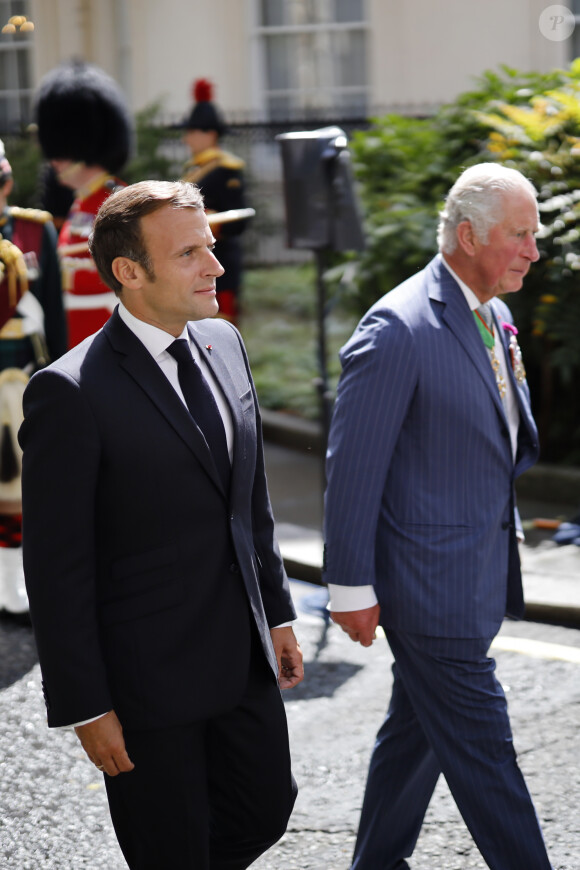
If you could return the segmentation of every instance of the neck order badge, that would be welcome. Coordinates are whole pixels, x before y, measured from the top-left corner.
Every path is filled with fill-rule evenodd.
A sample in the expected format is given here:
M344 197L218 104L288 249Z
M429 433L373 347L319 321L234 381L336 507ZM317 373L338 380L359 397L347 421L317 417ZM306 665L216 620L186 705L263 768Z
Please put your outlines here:
M500 369L500 365L495 352L495 341L494 328L492 314L489 304L485 303L473 312L473 314L481 336L484 343L489 352L492 366L501 400L504 400L506 393L506 385Z

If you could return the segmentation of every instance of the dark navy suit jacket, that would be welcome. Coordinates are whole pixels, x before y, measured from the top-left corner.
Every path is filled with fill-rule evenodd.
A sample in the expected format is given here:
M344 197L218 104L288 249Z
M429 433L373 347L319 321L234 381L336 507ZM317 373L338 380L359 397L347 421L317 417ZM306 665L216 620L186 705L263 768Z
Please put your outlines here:
M51 726L86 720L114 707L124 727L143 728L172 726L212 715L233 706L246 688L253 622L274 673L277 669L268 629L294 618L287 580L274 536L274 524L266 486L258 405L242 341L236 330L223 320L208 320L189 324L189 331L219 383L230 406L234 430L234 449L230 493L224 492L207 445L180 398L147 350L115 312L103 329L31 379L24 397L25 419L19 435L23 449L24 547L25 574Z
M514 478L536 461L538 449L536 428L531 414L527 384L518 384L509 368L520 411L517 458L514 464L508 427L490 361L463 293L438 256L421 272L386 295L369 310L340 354L343 367L329 440L327 465L325 581L350 586L373 584L382 609L381 622L387 627L426 635L456 637L494 637L506 612L521 617L524 608L514 523ZM509 309L497 298L492 303L502 341L507 340L500 321L510 321Z

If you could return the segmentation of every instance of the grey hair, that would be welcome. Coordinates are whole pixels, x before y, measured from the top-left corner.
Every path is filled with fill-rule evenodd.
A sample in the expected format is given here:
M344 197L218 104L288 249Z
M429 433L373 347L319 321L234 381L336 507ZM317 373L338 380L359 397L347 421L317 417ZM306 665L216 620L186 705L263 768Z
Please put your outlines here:
M527 192L536 200L537 192L529 180L517 170L489 162L476 165L465 170L457 180L449 192L443 209L440 213L437 237L440 252L452 254L457 245L457 228L462 221L470 221L478 238L483 244L487 243L490 229L501 221L502 201L504 194L521 191Z

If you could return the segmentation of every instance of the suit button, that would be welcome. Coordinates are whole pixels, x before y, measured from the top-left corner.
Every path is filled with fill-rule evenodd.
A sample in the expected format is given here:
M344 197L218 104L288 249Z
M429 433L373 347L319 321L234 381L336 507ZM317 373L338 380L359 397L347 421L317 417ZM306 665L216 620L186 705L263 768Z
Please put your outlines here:
M502 529L505 530L509 529L510 525L511 524L507 521L503 521L505 522L502 522Z
M238 564L236 563L232 563L229 568L230 572L234 574L238 574L240 572L240 568Z

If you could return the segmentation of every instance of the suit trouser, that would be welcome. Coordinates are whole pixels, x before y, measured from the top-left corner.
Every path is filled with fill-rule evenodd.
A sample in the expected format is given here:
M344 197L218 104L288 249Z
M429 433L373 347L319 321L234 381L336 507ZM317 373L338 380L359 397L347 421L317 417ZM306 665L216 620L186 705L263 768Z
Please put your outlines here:
M395 659L393 692L387 716L379 732L372 755L353 862L351 870L388 870L407 866L402 860L413 853L425 814L439 776L442 771L456 803L486 863L493 870L551 870L534 806L516 761L504 692L495 675L495 662L487 656L491 640L425 637L386 629L387 637Z
M135 766L133 771L105 778L111 815L120 846L131 870L244 870L284 834L296 796L296 785L291 774L286 715L278 686L261 650L253 654L248 685L244 696L235 708L212 719L167 729L124 733L128 753Z

